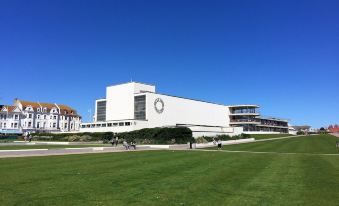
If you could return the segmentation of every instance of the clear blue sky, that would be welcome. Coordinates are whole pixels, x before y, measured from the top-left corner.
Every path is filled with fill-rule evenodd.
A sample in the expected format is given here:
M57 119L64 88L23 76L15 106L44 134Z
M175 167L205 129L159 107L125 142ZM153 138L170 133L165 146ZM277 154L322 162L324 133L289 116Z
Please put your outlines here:
M232 1L194 0L135 0L87 1L83 0L49 1L33 1L0 0L0 69L1 73L0 104L12 104L14 98L45 102L54 102L67 104L77 109L85 121L89 120L88 108L94 110L94 99L105 97L105 86L129 81L131 80L155 84L159 92L225 104L260 104L262 114L290 119L292 124L308 124L317 127L339 122L339 0L271 1L236 0Z

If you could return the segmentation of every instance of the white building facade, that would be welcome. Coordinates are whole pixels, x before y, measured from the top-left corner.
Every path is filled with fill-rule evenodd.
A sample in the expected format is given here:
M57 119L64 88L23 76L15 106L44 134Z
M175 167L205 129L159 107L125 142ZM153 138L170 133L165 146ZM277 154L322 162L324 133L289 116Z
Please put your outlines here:
M187 127L191 129L195 137L204 136L212 136L224 134L231 135L235 135L247 132L252 132L261 133L259 132L275 133L288 132L287 121L275 118L267 119L263 119L257 111L258 105L241 105L229 106L202 101L179 97L156 93L155 86L136 82L122 84L113 86L106 87L106 98L96 100L94 122L90 123L81 123L80 132L104 132L108 131L117 133L136 130L144 128L165 127Z
M13 106L4 105L0 105L0 133L22 133L26 131L35 132L65 132L78 131L80 128L81 118L74 109L68 106L60 104L48 103L33 102L20 100L16 99Z

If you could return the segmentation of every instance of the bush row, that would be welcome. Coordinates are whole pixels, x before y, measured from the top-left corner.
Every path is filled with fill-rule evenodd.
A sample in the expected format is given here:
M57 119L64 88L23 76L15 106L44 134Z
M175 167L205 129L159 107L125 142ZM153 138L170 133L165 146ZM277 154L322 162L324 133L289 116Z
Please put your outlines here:
M120 139L124 139L128 142L134 141L138 144L184 144L191 141L194 142L194 138L192 136L192 132L189 128L183 127L180 127L176 128L147 128L139 130L128 132L121 133L117 134L118 138Z
M63 133L59 134L43 133L38 133L32 134L33 139L39 141L70 141L68 142L77 141L82 141L86 142L91 141L101 141L105 143L109 143L113 137L118 137L120 144L124 139L128 142L134 141L138 144L184 144L190 141L194 141L194 138L192 136L192 131L188 128L182 127L177 128L150 128L133 131L129 132L119 133L114 135L112 132L96 133Z
M62 133L58 134L48 133L36 133L32 134L33 139L39 141L67 141L71 142L76 141L84 142L95 141L109 142L112 138L114 133L110 132L104 132L92 133L86 132L84 133Z

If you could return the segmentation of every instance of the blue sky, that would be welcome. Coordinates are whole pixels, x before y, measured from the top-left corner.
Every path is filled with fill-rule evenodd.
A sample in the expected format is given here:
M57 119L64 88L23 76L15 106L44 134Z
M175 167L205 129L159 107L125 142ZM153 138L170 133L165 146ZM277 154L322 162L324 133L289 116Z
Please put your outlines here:
M45 102L54 102L67 104L77 109L85 121L89 120L88 108L94 110L94 100L105 96L105 86L133 80L157 85L158 92L215 102L225 104L260 104L262 114L290 119L292 124L309 124L315 127L319 127L339 122L339 1L334 0L304 1L270 1L236 0L232 1L196 0L162 0L150 1L146 0L76 1L32 1L0 0L0 67L1 75L0 104L12 104L14 98Z

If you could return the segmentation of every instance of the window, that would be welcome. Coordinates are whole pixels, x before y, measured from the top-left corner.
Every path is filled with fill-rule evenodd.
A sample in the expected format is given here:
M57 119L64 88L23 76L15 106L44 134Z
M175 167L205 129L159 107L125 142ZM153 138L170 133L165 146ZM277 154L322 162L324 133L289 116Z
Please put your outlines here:
M40 112L40 108L37 108L37 112Z
M19 116L20 115L14 115L14 119L17 120L18 120Z
M64 125L65 130L66 128L67 130L67 126L68 126L66 122Z
M124 126L124 122L120 122L119 125L120 126Z
M56 128L56 123L53 123L53 128Z
M44 107L43 112L47 112L47 109L45 108Z
M106 101L97 101L96 110L96 115L97 121L106 121Z
M47 119L47 117L48 116L44 115L44 119Z
M32 118L32 114L28 114L28 118Z
M108 127L112 127L112 123L108 123L107 126Z
M14 128L18 128L18 123L14 123Z
M81 128L85 128L87 126L85 125L81 125Z
M3 128L6 128L6 123L3 123Z
M37 122L37 128L40 128L40 122Z
M118 123L113 123L113 126L118 126Z
M40 119L40 115L38 113L37 118L38 119Z
M56 121L57 117L55 114L53 117Z
M135 96L134 99L134 118L138 120L145 120L146 118L146 95L143 95L139 96Z
M28 122L28 127L31 127L32 126L32 122Z
M105 127L107 126L107 124L103 124L100 126Z
M125 126L130 126L132 124L129 122L125 122Z

